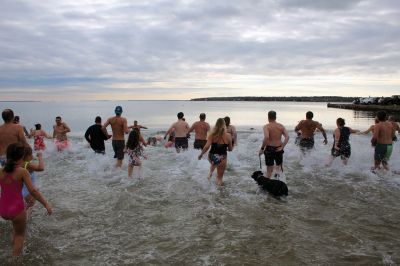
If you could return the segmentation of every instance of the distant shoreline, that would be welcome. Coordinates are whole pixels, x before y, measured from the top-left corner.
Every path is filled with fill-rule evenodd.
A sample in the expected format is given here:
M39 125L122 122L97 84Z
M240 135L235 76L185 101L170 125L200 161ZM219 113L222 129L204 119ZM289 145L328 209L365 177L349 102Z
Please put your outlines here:
M244 96L242 97L238 96L233 97L216 97L194 98L189 101L269 101L292 102L344 102L351 103L355 99L359 97L352 97L330 96L307 96L303 97L299 96L277 97L264 97Z

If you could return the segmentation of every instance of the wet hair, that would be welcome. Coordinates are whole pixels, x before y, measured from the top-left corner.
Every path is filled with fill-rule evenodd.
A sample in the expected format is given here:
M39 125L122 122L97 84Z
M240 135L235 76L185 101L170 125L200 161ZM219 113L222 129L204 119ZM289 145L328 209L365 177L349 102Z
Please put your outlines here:
M308 119L312 119L313 117L313 112L309 111L306 113L306 118Z
M271 111L268 112L268 119L272 120L276 120L276 112L271 110Z
M205 120L206 118L206 114L205 113L201 113L199 117L201 120Z
M343 126L345 125L345 120L342 118L338 118L336 121L337 124L342 127Z
M382 111L378 111L376 115L376 117L377 117L379 121L385 121L386 119L386 114L387 116L386 112L381 110Z
M35 128L36 130L40 130L41 128L41 124L37 123L36 125L35 123Z
M14 123L19 123L20 121L20 117L18 116L14 116Z
M230 117L226 116L225 118L224 116L225 125L228 126L230 125Z
M139 133L138 129L134 128L130 133L128 137L128 139L126 145L127 148L132 149L136 148L139 144Z
M102 120L100 116L96 116L95 121L95 123L101 123L101 119Z
M214 127L211 133L211 136L214 137L220 137L225 133L226 129L225 119L221 118L218 118Z
M178 119L182 119L184 117L184 113L183 112L179 112L177 115Z
M19 143L14 143L9 145L6 152L7 160L4 166L4 172L8 173L12 173L15 169L17 165L17 161L18 161L24 158L25 154L25 146L21 143L17 142Z
M4 109L2 113L2 117L4 121L4 122L9 123L7 122L12 122L14 117L14 114L12 110L10 109Z
M33 150L32 149L30 146L24 146L24 157L22 158L26 159L27 157L32 155L33 154Z

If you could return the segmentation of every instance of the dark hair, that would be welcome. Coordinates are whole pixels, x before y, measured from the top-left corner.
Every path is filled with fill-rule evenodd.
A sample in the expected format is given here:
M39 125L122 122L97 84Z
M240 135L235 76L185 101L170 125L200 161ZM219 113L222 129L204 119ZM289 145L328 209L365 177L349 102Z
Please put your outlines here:
M205 113L201 113L199 117L201 120L205 120L206 118L206 114Z
M184 113L183 112L179 112L177 115L178 119L182 119L184 117Z
M345 125L345 120L342 118L338 118L336 121L337 124L342 127L343 126Z
M58 116L54 119L60 119L61 121L61 117L59 116Z
M14 117L14 114L12 110L10 109L4 109L2 113L2 117L4 121L4 122L9 123L7 122L12 122Z
M378 111L376 115L379 121L385 121L386 119L387 114L386 113L385 111L381 110L382 111Z
M20 117L18 116L14 116L14 122L15 122L19 123L20 121Z
M306 113L306 118L308 119L312 119L313 117L313 112L309 111Z
M268 119L272 120L276 120L276 112L271 110L271 111L268 112Z
M132 149L136 148L139 144L139 133L138 129L134 128L130 133L128 137L128 139L126 145L127 148Z
M6 152L7 160L4 166L4 172L9 173L13 172L17 164L16 162L24 158L25 152L25 146L21 143L17 142L19 143L14 143L9 145Z
M37 123L36 125L35 123L35 128L36 130L40 130L41 128L41 124Z
M225 125L228 126L230 125L230 117L226 116L225 118L224 116Z
M101 123L101 117L100 116L96 116L95 121L95 123Z

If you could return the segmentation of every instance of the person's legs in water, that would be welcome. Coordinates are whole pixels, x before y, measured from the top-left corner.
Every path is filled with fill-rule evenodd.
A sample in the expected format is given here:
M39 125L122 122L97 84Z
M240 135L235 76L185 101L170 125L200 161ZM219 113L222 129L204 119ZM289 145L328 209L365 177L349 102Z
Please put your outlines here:
M27 217L25 209L24 211L19 214L12 220L13 226L13 256L19 256L22 252L25 239L26 229L26 223Z
M223 184L223 178L224 172L226 168L227 163L227 159L226 158L224 159L218 164L217 169L217 184L218 186L222 186Z

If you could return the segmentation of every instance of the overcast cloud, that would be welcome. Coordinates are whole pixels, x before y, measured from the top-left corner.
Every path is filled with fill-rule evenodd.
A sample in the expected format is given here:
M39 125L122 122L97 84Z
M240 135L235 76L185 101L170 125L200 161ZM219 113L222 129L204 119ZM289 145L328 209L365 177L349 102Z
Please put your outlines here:
M335 95L352 96L363 95L388 96L400 93L400 0L284 0L278 1L274 0L154 1L90 0L36 1L0 0L0 100L20 100L35 99L39 100L76 99L186 99L211 96L291 96Z

